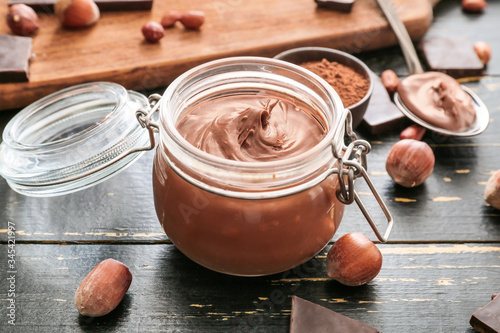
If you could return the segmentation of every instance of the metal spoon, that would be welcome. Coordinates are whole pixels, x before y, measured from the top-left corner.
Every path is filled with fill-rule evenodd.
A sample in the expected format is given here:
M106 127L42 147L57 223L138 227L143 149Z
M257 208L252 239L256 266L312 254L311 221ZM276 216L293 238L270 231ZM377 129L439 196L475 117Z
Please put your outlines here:
M452 131L440 128L426 122L415 115L402 101L398 93L394 93L394 102L403 113L414 122L428 129L441 134L451 136L473 136L482 133L487 127L489 123L489 113L487 108L480 98L468 88L462 85L465 92L469 94L472 99L476 112L476 120L470 127L462 131ZM399 43L409 70L409 75L423 73L424 71L410 37L404 25L400 19L393 5L391 0L376 0L382 10L395 34Z

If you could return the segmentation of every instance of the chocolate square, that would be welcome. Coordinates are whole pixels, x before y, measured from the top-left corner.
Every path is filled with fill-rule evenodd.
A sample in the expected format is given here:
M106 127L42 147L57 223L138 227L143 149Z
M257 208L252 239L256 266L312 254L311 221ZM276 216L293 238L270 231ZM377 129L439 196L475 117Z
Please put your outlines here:
M29 60L31 56L32 44L32 39L28 37L24 37L7 35L0 35L0 83L19 82L25 82L29 81Z
M481 333L496 333L500 332L500 299L499 294L494 294L490 303L474 312L470 320L471 326L477 331Z
M423 39L420 44L420 48L423 54L427 64L430 70L442 72L456 78L482 76L484 73L484 66L474 51L473 44L465 37L433 37Z
M380 331L373 327L335 312L319 305L293 295L292 302L292 309L290 325L290 333L373 333L377 333Z
M350 12L354 3L354 0L315 0L315 3L316 1L318 7L324 8L337 11L348 13Z
M392 101L386 89L383 85L379 76L372 72L370 74L374 84L373 92L363 119L362 126L368 130L371 134L382 134L398 127L404 123L407 118Z

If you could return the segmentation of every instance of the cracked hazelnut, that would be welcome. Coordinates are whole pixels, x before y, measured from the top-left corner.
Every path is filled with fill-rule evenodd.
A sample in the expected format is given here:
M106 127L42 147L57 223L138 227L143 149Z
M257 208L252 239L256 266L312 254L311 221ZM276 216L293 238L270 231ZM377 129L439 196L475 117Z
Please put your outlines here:
M482 63L485 65L490 61L492 54L492 50L489 44L483 41L479 41L475 43L474 43L473 47L475 52Z
M499 169L496 173L491 176L487 182L486 189L485 187L484 197L485 201L495 208L500 210L500 171Z
M482 12L484 8L488 6L487 2L484 0L462 0L462 9L467 12L473 13L477 13Z
M400 133L400 138L401 140L406 139L412 139L420 141L423 137L425 135L426 129L423 127L417 124L412 124L414 125L411 125L405 129Z
M357 286L362 285L374 279L381 270L383 258L381 252L374 243L361 233L357 232L353 232L340 237L329 250L327 256L327 265L328 275L342 284L349 286Z
M198 29L203 25L205 18L205 13L201 11L189 10L191 11L186 11L182 13L180 20L181 23L183 24L185 28L190 29Z
M384 70L381 75L381 79L382 83L386 89L389 93L393 93L396 92L399 84L399 79L395 72L391 70Z
M154 21L150 21L146 23L145 23L142 28L142 33L145 39L150 42L155 43L159 41L160 39L164 37L164 28L158 23Z
M87 27L97 22L100 17L100 12L97 6L93 0L58 0L54 5L54 11L64 27L73 28Z
M410 188L420 185L432 174L435 162L435 156L430 146L424 142L411 139L405 139L396 143L391 149L386 160L386 169L390 177L399 185Z
M39 20L38 16L34 10L30 7L24 4L16 4L11 6L10 5L8 12L6 16L6 20L9 27L12 32L17 35L25 36L29 36L35 34L39 29Z

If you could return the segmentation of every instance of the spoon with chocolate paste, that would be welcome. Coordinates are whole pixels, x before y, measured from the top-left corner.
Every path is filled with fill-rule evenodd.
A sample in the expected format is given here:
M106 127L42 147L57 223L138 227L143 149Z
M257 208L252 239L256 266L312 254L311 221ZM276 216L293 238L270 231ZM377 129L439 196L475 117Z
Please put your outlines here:
M396 35L406 61L410 75L399 83L398 89L394 96L394 102L407 117L416 123L428 129L441 134L451 136L473 136L482 133L487 127L489 123L489 113L487 108L480 98L468 88L459 84L452 76L439 72L424 72L410 37L404 25L399 18L391 0L377 0L379 5Z

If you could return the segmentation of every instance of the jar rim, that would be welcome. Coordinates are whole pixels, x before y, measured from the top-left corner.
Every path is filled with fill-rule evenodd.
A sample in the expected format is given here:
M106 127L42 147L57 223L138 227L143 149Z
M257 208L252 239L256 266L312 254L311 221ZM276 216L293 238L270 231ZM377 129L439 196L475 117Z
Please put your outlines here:
M116 116L118 110L121 110L126 102L126 90L121 85L105 82L98 83L90 83L69 87L58 91L42 98L29 105L16 114L8 123L5 128L2 136L3 142L18 149L57 149L73 143L73 141L80 139L82 135L94 135L97 130L103 130L101 124L106 120ZM19 134L30 129L28 124L26 124L26 120L37 113L43 112L53 104L65 99L70 99L75 95L83 94L96 88L102 91L106 91L112 94L114 106L105 119L99 123L97 123L69 136L53 140L45 139L35 144L24 142L19 138Z
M338 151L343 143L338 139L344 135L344 124L339 124L342 115L345 111L340 97L328 83L312 72L288 62L271 58L255 57L231 57L208 62L192 69L180 76L168 87L160 101L160 117L159 121L160 137L160 153L174 171L187 181L196 186L220 195L251 199L262 199L286 196L303 190L318 184L334 170L337 161L332 151ZM218 92L235 88L239 91L268 91L287 94L314 108L326 128L326 135L311 149L293 156L271 161L243 161L231 160L204 152L187 141L176 129L177 122L182 113L192 105L206 96L222 96Z

